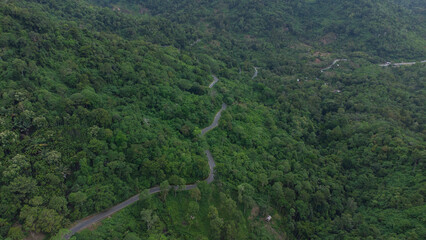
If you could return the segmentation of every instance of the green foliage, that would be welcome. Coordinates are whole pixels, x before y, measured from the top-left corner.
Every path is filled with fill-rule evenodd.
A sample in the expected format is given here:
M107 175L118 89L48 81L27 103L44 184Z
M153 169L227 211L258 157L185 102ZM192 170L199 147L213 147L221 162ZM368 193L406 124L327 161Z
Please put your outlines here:
M155 223L159 221L158 215L152 214L152 210L148 209L144 209L146 210L142 210L140 214L141 216L141 220L146 223L146 226L149 231Z
M382 68L376 64L388 61L425 60L425 41L424 8L420 1L385 0L381 1L256 1L211 1L51 0L35 1L17 0L0 2L0 238L22 239L29 231L47 233L55 239L62 238L71 222L108 208L145 189L160 185L160 199L150 196L148 190L141 194L141 201L103 221L97 230L80 232L76 239L420 239L425 238L425 107L425 64ZM216 161L214 186L201 182L191 191L177 191L208 176L209 168L204 152L208 145ZM228 103L218 127L206 137L200 137L201 129L209 125L223 102ZM347 58L326 71L319 71L333 62L334 58ZM220 81L210 90L211 74L217 75ZM258 67L258 76L253 78L254 66ZM171 185L180 186L170 195ZM268 223L263 220L270 214L273 220Z
M24 238L25 236L21 228L22 227L11 227L8 233L8 237L13 240L19 240Z

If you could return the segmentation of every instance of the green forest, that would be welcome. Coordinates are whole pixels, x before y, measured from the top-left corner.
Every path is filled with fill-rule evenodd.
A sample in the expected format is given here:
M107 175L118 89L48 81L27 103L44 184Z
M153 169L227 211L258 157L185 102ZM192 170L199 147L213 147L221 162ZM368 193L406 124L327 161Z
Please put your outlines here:
M418 0L340 0L178 0L0 0L0 240L36 239L73 240L112 239L138 240L195 239L277 239L426 239L426 10L426 3ZM72 235L70 229L84 219L90 219L137 194L140 200ZM226 104L217 127L203 135L202 130L211 124L222 105ZM215 162L214 181L208 184L204 181L212 174L205 150L210 150ZM159 187L159 193L150 194L150 189ZM187 191L184 186L198 185ZM213 86L214 75L219 79Z

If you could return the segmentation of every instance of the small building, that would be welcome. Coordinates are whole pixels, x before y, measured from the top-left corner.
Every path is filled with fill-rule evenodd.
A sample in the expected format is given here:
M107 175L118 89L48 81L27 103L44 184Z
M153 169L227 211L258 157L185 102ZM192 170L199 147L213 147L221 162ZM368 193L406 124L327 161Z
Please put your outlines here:
M268 215L265 220L268 222L270 222L272 218L270 215Z

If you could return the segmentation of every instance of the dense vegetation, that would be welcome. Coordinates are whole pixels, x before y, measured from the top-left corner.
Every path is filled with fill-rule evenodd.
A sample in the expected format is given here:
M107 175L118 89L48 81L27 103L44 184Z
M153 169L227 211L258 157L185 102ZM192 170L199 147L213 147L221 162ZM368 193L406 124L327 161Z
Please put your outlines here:
M85 230L73 237L80 239L426 239L425 173L426 143L426 64L389 68L378 67L381 61L426 60L426 32L422 1L306 1L194 1L32 0L0 1L0 239L21 239L31 233L45 233L46 237L61 238L60 229L70 226L72 222L108 208L139 192L144 195L143 200L107 219L94 231ZM192 183L205 178L210 171L203 151L209 147L216 161L216 180L210 185L202 183L194 190L186 192L166 192L147 197L143 190L156 185ZM200 138L200 129L208 125L223 102L228 104L217 129ZM349 59L322 73L320 69L330 65L335 58ZM221 78L213 89L208 89L212 73ZM254 65L260 67L258 77L252 79ZM273 217L270 223L263 221L268 214Z

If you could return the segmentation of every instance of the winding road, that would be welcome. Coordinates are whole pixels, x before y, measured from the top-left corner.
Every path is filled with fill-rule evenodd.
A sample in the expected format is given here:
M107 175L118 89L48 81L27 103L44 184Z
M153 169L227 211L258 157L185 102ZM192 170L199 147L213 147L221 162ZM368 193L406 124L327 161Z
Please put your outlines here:
M418 62L407 62L395 63L387 62L383 64L379 64L379 66L383 67L394 66L396 67L401 66L405 66L409 65L408 66L416 64ZM420 61L419 63L426 63L426 60L422 60L424 61Z
M396 63L388 62L381 64L379 64L379 66L384 67L392 66L396 67L401 66L408 66L413 65L417 63L426 63L426 60L422 60L424 61L416 62L406 62ZM326 71L333 67L337 62L342 61L347 61L347 59L335 59L331 65L323 69L321 69L321 73L322 72ZM256 72L255 74L257 77L257 71L255 67ZM254 76L253 77L254 79Z
M211 125L201 130L201 136L202 136L209 131L218 126L218 123L221 116L221 112L226 109L227 105L224 103L223 102L221 109L219 110L215 116L213 121Z
M136 194L130 198L100 213L87 217L84 219L80 220L76 223L70 228L70 232L63 237L66 239L68 239L76 233L91 226L91 225L104 219L110 216L124 208L136 202L140 199L140 194ZM205 153L207 157L210 171L209 176L204 180L209 184L214 181L214 174L215 162L211 152L207 149ZM221 112L226 109L227 106L224 102L221 109L217 113L214 118L213 123L209 126L201 130L201 137L209 131L217 127L221 116ZM149 189L149 194L154 194L160 192L161 190L159 186L156 186ZM190 184L185 186L184 190L190 190L195 188L198 184ZM216 76L212 75L214 80L209 86L211 89L219 80ZM170 186L170 188L179 189L179 186Z
M255 71L254 76L253 74L252 79L256 78L258 74L258 70L257 67L254 67Z
M212 76L214 80L213 81L209 86L209 88L211 88L220 80L214 75L212 75Z
M321 72L327 71L328 70L334 66L337 62L342 61L347 61L347 59L335 59L331 65L323 69L321 69Z

